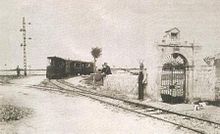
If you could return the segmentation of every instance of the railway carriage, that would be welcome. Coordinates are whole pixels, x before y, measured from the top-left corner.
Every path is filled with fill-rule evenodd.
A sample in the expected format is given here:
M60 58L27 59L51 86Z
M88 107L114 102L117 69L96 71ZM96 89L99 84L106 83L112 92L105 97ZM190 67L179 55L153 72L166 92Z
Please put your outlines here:
M47 77L49 79L59 79L70 76L83 75L87 75L94 72L93 71L94 66L92 62L88 62L73 60L65 60L65 59L54 56L55 57L48 57L49 62L49 66L47 66L46 78Z
M92 62L84 62L83 64L82 73L80 74L86 75L94 72L93 69L94 71L94 67Z

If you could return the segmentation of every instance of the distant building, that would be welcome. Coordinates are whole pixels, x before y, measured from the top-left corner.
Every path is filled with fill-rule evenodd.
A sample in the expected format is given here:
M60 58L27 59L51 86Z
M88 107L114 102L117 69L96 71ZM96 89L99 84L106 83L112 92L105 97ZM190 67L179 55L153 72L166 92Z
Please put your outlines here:
M214 65L207 65L203 59L199 54L200 50L201 50L201 46L196 45L194 42L190 43L187 41L182 41L180 37L180 33L181 33L179 29L175 27L169 30L165 31L165 35L163 36L162 41L156 44L157 46L159 60L158 65L158 73L155 82L157 84L150 83L157 86L151 92L156 93L156 99L161 100L172 103L180 103L198 100L216 100L216 74Z

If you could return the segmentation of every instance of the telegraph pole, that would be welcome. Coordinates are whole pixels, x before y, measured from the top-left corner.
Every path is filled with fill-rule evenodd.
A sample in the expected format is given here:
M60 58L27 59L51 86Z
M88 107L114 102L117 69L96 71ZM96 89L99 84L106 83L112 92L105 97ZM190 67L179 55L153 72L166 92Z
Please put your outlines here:
M27 76L27 56L26 52L27 54L26 50L27 52L26 47L27 46L26 39L27 41L26 34L26 26L25 17L23 17L22 22L22 29L21 27L20 32L22 32L23 38L23 43L21 43L21 47L23 47L23 62L24 72L24 76ZM27 39L32 39L30 37ZM32 23L28 23L29 25Z

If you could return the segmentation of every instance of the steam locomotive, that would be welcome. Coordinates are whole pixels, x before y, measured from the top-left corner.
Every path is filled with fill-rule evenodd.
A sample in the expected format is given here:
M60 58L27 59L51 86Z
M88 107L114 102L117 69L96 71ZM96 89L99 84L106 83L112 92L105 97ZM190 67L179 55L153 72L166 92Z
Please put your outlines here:
M92 62L88 62L75 60L68 60L58 57L54 56L52 57L47 57L49 64L49 66L47 66L46 75L47 78L50 79L60 79L66 77L80 75L87 75L91 73L93 73L94 68L94 64Z

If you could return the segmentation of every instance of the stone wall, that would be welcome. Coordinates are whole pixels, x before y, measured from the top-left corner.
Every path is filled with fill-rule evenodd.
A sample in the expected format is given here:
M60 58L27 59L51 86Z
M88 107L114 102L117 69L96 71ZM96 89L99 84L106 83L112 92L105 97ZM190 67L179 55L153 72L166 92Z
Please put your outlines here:
M194 69L194 71L191 70L189 71L191 75L190 76L188 76L187 93L188 95L187 99L191 102L195 100L207 100L211 101L216 99L216 70L214 66L199 66ZM138 75L132 75L131 73L125 72L122 71L121 73L117 73L110 75L107 76L104 80L104 88L110 90L116 90L134 98L137 98L138 90L138 86L137 81ZM145 93L145 98L149 98L153 100L161 101L160 92L160 80L157 79L153 77L155 73L150 71L149 73L148 71L148 84ZM194 72L194 80L193 80L192 76L191 76ZM158 69L153 70L158 72ZM159 72L156 73L160 74ZM217 89L220 89L220 85L219 88Z
M137 75L132 75L129 73L123 72L125 73L120 73L109 75L104 78L104 89L112 90L116 90L125 94L131 96L135 97L137 95L138 91L137 79Z
M220 67L218 64L216 67L216 78L215 91L215 98L216 100L220 100Z
M215 71L215 67L213 66L198 66L200 67L196 67L194 73L195 78L194 79L194 85L193 89L191 89L190 88L189 93L191 93L193 98L191 99L208 100L215 100L215 88L216 80Z
M138 92L138 85L137 81L138 79L138 75L133 75L132 73L124 72L120 72L122 73L117 73L110 75L107 76L104 80L104 87L105 89L116 90L124 93L128 95L133 98L137 98ZM149 98L153 100L158 100L160 99L160 95L158 98L158 85L156 82L154 77L152 76L156 76L152 69L151 71L148 71L148 84L144 92L145 94L145 98ZM155 69L154 71L156 71Z

